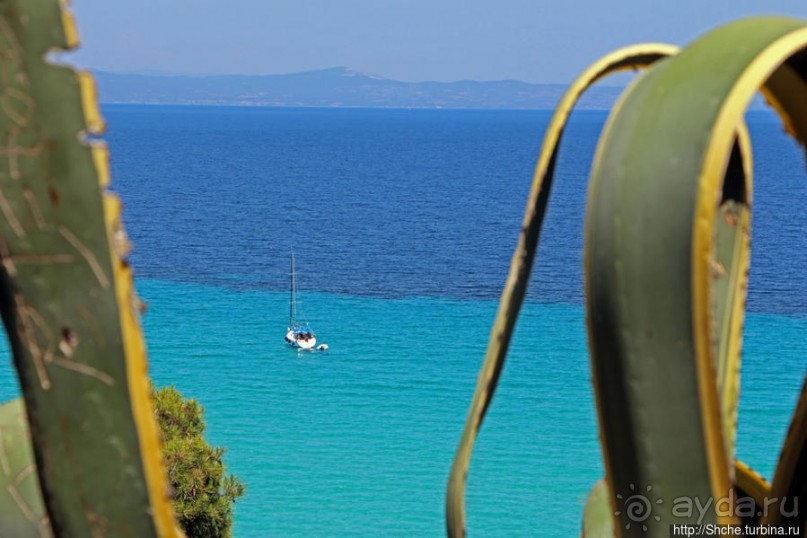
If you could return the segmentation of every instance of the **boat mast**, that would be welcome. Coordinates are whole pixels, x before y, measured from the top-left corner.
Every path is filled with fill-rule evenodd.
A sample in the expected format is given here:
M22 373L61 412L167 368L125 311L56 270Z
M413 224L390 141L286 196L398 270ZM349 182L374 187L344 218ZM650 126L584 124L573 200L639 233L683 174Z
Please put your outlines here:
M292 248L291 255L291 282L290 291L289 314L290 315L289 326L293 327L295 318L296 302L296 280L294 264L294 252Z

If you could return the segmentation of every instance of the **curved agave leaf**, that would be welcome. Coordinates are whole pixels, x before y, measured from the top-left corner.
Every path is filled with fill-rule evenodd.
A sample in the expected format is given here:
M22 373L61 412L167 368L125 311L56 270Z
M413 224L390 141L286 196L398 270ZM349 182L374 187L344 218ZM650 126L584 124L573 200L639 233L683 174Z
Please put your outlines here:
M496 388L519 311L525 295L554 173L560 141L568 118L578 99L587 88L599 80L617 71L642 68L677 51L675 47L662 44L642 44L618 50L597 61L575 80L563 96L546 130L534 177L518 244L512 259L508 276L493 326L488 346L460 443L457 450L449 478L446 503L446 517L447 531L450 536L465 536L464 490L474 442Z
M751 468L746 464L740 461L736 461L735 466L736 486L740 493L752 497L757 505L762 506L765 500L770 494L771 486L762 476Z
M590 493L584 509L582 534L580 538L613 538L618 536L615 526L616 519L612 501L613 495L606 479L602 479L595 484ZM744 499L749 496L754 502L754 506L750 507L750 516L742 521L749 525L756 525L757 517L770 494L770 486L762 476L740 461L735 461L736 489L736 499ZM642 510L643 505L634 505ZM644 491L638 494L652 493ZM652 512L647 514L652 518ZM736 505L741 504L738 500Z
M735 461L735 488L738 499L749 497L754 501L754 507L747 513L737 514L742 517L742 523L749 525L757 525L759 521L759 516L765 506L767 500L770 496L770 485L763 477L748 466L740 461Z
M614 528L614 511L608 484L605 479L601 479L593 487L587 499L584 509L581 538L612 538L616 535Z
M103 126L90 76L45 62L46 52L74 47L78 40L71 16L58 0L29 1L11 0L0 3L0 133L6 149L0 157L0 295L3 315L26 403L41 487L54 532L61 536L125 535L142 537L177 535L161 460L157 427L151 408L144 350L133 297L131 274L122 258L128 246L120 222L118 201L103 192L109 177L104 146L81 143L82 136L101 133Z
M735 412L730 393L737 394L729 363L721 372L719 354L739 352L747 260L747 231L750 200L750 165L743 158L742 115L754 92L767 82L762 91L783 116L788 130L804 143L807 124L803 62L795 55L807 45L807 29L803 22L785 18L765 17L738 21L711 32L668 61L655 67L634 85L611 116L599 145L593 169L586 230L586 287L592 358L609 485L614 493L626 492L631 485L652 486L660 498L725 498L731 486L733 430L725 429ZM669 524L688 522L672 516L669 503L654 511L660 522L648 521L649 536L667 536ZM734 521L710 513L704 523ZM719 379L724 383L724 402L720 402ZM621 535L639 535L635 525ZM631 522L622 515L618 531Z
M25 414L24 405L20 399L0 405L0 515L0 536L8 536L18 538L38 538L51 536L50 527L43 504L37 478Z

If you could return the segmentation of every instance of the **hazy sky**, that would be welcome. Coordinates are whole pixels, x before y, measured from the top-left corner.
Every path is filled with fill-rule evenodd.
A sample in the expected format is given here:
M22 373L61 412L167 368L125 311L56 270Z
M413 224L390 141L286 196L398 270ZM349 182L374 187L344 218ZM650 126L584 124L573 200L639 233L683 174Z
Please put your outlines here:
M82 40L82 50L69 59L77 64L106 71L211 74L277 74L341 66L406 81L474 79L478 80L515 79L538 83L567 82L592 60L616 47L641 41L660 41L683 44L719 23L754 14L783 14L807 19L807 0L792 0L486 0L72 0Z

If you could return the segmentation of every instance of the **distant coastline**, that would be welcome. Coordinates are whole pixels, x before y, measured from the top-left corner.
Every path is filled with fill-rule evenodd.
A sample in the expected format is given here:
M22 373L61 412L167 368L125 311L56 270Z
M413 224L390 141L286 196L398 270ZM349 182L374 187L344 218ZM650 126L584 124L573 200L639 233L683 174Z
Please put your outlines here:
M494 81L420 82L404 82L358 72L342 67L328 69L281 75L213 75L205 76L183 75L125 74L95 71L100 99L104 104L145 104L358 108L485 109L553 109L567 87L563 84L533 84L514 80ZM578 108L588 110L608 110L624 88L613 86L599 86L590 89L582 99Z
M473 109L553 110L566 89L567 84L533 84L516 80L435 82L405 82L359 72L342 66L328 69L280 75L196 75L128 74L93 71L98 83L100 101L105 104L131 104L229 106L352 108ZM586 91L576 107L581 110L610 110L625 86L594 86ZM750 110L759 110L767 108L758 95L752 102Z

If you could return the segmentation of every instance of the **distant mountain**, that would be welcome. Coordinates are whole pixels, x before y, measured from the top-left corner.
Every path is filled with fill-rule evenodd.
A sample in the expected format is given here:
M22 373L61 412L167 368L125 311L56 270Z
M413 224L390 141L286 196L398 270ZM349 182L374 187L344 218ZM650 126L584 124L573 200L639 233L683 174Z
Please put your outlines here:
M201 76L121 74L96 72L101 102L108 103L282 106L297 107L361 107L406 108L539 109L554 108L566 86L561 84L532 84L516 81L403 82L358 72L342 67L283 75L221 75ZM618 87L593 87L585 96L579 108L594 109L608 109L622 90Z

